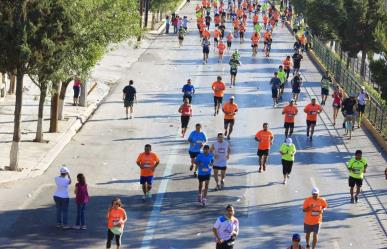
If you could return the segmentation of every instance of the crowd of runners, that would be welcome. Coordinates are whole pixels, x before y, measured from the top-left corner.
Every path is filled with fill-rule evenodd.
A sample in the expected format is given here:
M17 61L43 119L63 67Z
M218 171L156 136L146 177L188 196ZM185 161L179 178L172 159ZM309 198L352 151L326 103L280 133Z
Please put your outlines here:
M288 1L282 0L280 9L268 1L248 0L203 0L195 6L196 26L203 54L203 64L207 64L211 49L215 52L218 63L222 63L229 56L230 74L230 88L237 86L236 77L243 60L238 49L233 49L233 44L237 38L240 43L251 42L251 52L253 57L261 56L265 58L270 56L276 29L285 28L285 23L292 19L293 11ZM224 94L228 89L221 76L217 76L211 86L213 92L214 116L224 115L224 131L217 133L216 142L210 143L201 123L195 124L195 129L186 136L193 110L195 87L189 78L182 88L183 102L177 110L181 115L181 137L188 140L189 165L188 169L198 180L197 202L203 206L207 205L211 176L214 178L214 191L224 191L228 162L232 153L231 138L238 109L237 101L233 95L223 103ZM292 138L294 133L295 119L299 112L298 107L299 97L304 80L300 71L304 53L308 48L308 42L305 34L298 35L300 19L299 16L293 24L293 31L297 34L293 53L286 56L269 81L274 108L278 107L279 102L286 103L282 109L284 120L284 140L280 146L279 152L281 156L283 169L283 185L288 183L297 150ZM335 125L339 111L345 116L343 125L350 140L356 121L359 128L368 96L364 89L358 94L353 93L345 99L344 93L334 81L327 70L321 80L321 101L319 105L317 98L312 95L311 102L302 109L306 114L306 138L312 142L317 119L330 95L333 100L333 125ZM320 226L324 210L328 207L326 200L319 196L319 189L314 187L310 197L306 198L303 205L306 248L316 248ZM225 215L218 218L213 228L217 249L228 249L233 247L239 232L239 224L233 205L227 205ZM151 145L147 144L136 162L140 169L140 181L142 188L144 202L152 198L151 192L155 171L160 162L158 155L152 151ZM362 151L358 149L347 165L349 173L350 203L357 203L368 161L362 155ZM108 237L107 248L110 248L111 241L115 236L117 247L119 248L123 227L127 218L119 199L114 199L107 215L108 229ZM257 154L258 160L257 171L262 174L266 171L271 147L275 139L273 133L269 128L269 122L265 122L254 137L258 144ZM183 46L184 38L188 31L188 20L186 16L182 18L175 14L166 18L166 33L169 33L171 23L179 42L179 47ZM133 106L136 101L136 91L133 80L123 90L123 98L126 110L126 118L132 118ZM304 247L300 245L301 238L299 234L293 234L291 249ZM64 169L56 184L70 184L71 180L62 180L68 175L68 170ZM285 89L289 84L293 97L285 101L283 95ZM251 38L246 37L247 30L252 33ZM328 93L330 88L334 88L333 94ZM58 224L64 224L58 217ZM86 226L77 221L77 225Z

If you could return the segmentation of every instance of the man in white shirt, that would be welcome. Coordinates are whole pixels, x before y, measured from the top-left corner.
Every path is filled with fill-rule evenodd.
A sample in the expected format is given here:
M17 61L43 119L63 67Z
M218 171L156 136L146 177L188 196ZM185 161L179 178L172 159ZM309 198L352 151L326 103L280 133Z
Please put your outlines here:
M238 219L234 216L235 214L234 208L231 204L226 207L226 215L219 217L215 223L213 227L213 232L215 236L216 240L216 249L233 249L234 247L235 242L237 235L238 237L239 229L239 223Z

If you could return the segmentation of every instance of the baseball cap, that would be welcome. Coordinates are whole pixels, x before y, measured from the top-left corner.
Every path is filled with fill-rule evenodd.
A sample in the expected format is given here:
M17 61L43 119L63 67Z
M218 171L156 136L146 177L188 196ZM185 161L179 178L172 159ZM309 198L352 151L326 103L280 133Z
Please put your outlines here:
M312 190L312 194L319 194L319 189L316 187L315 186Z
M361 86L361 90L365 90L365 87L363 86Z
M298 241L299 243L300 239L300 235L296 233L297 234L293 234L292 239L292 241Z
M288 145L292 144L292 139L290 138L286 138L285 143Z
M235 99L235 97L233 96L231 96L230 99Z
M294 103L295 101L296 100L292 99L288 102L290 103Z
M67 167L63 166L60 168L60 173L62 174L69 173L69 169Z

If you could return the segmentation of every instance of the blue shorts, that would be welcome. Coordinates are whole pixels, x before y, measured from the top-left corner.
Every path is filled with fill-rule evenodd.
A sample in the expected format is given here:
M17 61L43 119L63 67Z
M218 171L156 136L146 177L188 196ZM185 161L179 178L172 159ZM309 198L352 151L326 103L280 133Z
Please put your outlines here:
M153 176L140 176L140 184L142 184L149 183L147 184L152 185L153 181Z

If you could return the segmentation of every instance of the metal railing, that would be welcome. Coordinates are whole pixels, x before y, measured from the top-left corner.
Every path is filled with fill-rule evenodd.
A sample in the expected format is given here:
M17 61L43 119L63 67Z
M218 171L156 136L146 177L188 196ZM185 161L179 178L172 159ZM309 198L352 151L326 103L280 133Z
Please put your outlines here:
M346 68L346 66L335 53L331 50L322 42L316 37L310 34L309 34L307 38L310 43L313 50L320 61L324 66L328 70L329 70L334 77L337 83L349 94L354 93L359 93L361 88L359 81L361 82L361 80L356 78L352 72ZM378 102L374 97L370 95L370 99L367 103L364 115L370 122L381 134L385 138L387 138L387 108L383 105Z

